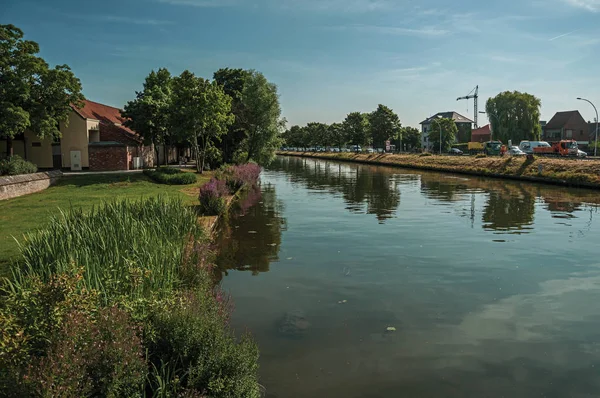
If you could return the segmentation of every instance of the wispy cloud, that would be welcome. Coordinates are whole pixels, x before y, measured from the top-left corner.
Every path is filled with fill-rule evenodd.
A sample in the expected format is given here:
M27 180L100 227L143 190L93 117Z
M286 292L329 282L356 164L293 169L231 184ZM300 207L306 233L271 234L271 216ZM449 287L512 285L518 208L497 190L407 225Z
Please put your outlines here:
M173 23L169 21L150 19L143 19L127 17L122 16L106 15L95 16L95 18L108 22L123 23L138 25L156 25L154 26L163 25L168 25Z
M549 41L553 41L561 38L572 34L580 30L581 29L577 29L572 31L571 31L557 36L550 39L549 40Z
M316 11L355 12L366 12L388 10L397 8L397 2L390 0L259 0L254 2L250 5L242 0L155 0L161 3L184 6L190 6L208 8L242 6L248 7L263 6L271 8L277 7L280 9L300 9L310 11Z
M433 37L438 37L450 33L448 30L438 28L434 26L416 28L404 27L383 26L371 25L350 25L346 26L335 26L329 27L326 29L343 31L352 30L362 32L370 32L389 35L410 36Z
M600 0L563 0L567 3L575 7L586 9L590 11L596 12L600 11Z

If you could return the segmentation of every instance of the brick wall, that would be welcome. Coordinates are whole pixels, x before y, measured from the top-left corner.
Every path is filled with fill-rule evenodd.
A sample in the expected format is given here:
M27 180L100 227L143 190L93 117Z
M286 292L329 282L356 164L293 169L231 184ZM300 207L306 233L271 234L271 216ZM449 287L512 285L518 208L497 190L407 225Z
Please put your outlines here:
M62 176L62 172L58 171L53 171L49 172L46 172L22 175L0 177L0 200L8 199L32 193L41 191L56 183Z
M106 171L129 170L129 166L131 154L130 153L127 146L121 144L107 145L97 145L89 144L89 171Z

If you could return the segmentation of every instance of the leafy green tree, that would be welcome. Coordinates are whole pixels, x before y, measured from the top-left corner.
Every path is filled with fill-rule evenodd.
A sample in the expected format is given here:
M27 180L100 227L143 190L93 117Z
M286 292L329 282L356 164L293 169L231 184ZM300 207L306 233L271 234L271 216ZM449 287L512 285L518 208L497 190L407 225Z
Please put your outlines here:
M327 124L316 122L312 122L307 124L306 128L306 132L308 135L308 140L310 145L317 146L324 146L328 145L329 139L328 135L329 131L329 127Z
M339 123L332 123L328 128L328 134L329 144L333 146L340 148L346 144L347 139L344 128L343 129L343 124Z
M164 68L160 68L156 73L153 69L146 78L141 92L136 92L136 98L125 105L122 116L128 120L124 124L138 133L144 140L146 144L153 144L156 154L156 160L158 165L159 153L158 145L162 144L166 146L168 140L169 124L169 112L171 105L171 86L172 80L170 72ZM165 164L168 161L165 155Z
M60 137L59 122L67 123L72 104L79 106L84 98L81 92L81 84L67 65L58 65L51 69L44 59L36 55L40 51L37 43L23 39L23 33L16 25L0 25L0 137L7 140L7 156L13 156L12 140L18 135L24 133L27 128L41 138Z
M541 102L538 98L530 94L516 91L507 91L499 94L495 97L488 99L486 106L486 111L491 124L494 138L506 143L510 140L514 142L519 142L522 140L539 140L541 133L541 127L539 123Z
M277 86L269 82L262 73L255 71L249 71L242 94L241 104L243 111L241 122L247 130L247 137L243 145L247 152L247 160L253 160L260 164L268 164L275 156L275 152L280 146L282 141L281 134L285 124L285 119L281 118L281 111Z
M379 104L377 109L369 115L370 129L370 134L372 138L372 142L375 147L381 148L385 147L385 142L391 138L398 137L401 141L401 137L399 137L401 125L399 118L392 110L386 106Z
M402 127L402 141L405 146L409 149L418 148L421 146L421 132L419 129L411 127Z
M353 145L359 145L363 146L368 145L371 141L369 122L369 120L366 114L358 112L353 112L348 114L342 124L345 136L346 136L349 143Z
M251 75L251 70L223 68L215 72L213 77L215 81L223 87L225 93L232 98L232 112L235 118L234 122L228 127L228 132L222 139L218 146L222 151L224 162L229 163L233 162L235 153L241 150L242 145L248 136L248 127L244 122L244 118L245 108L242 96L247 83Z
M206 156L211 146L220 139L222 135L227 133L227 127L232 123L234 118L231 112L231 99L217 82L210 82L186 70L180 76L173 78L172 89L172 98L170 114L171 120L170 122L178 136L187 141L193 146L196 154L197 171L202 173L204 169Z
M453 119L449 118L437 118L432 121L429 137L429 141L432 145L432 151L435 152L439 151L440 145L440 127L442 131L442 151L447 152L451 149L451 145L455 143L458 129Z

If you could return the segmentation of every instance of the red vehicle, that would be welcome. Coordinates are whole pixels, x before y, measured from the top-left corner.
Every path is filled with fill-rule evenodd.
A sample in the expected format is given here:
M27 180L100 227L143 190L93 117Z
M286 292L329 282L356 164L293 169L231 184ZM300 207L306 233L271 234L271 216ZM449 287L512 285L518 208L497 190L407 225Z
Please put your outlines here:
M540 146L533 148L533 153L539 155L562 156L578 156L578 143L574 140L562 140L558 142L553 142L548 146Z

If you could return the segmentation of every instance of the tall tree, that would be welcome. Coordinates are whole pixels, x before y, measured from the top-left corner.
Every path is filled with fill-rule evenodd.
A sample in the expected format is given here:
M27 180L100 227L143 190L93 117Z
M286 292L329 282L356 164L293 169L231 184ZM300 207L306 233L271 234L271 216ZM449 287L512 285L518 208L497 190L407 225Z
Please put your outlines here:
M127 119L125 125L138 133L144 140L146 144L153 144L156 156L156 165L159 161L159 150L158 146L162 144L166 147L168 139L169 129L169 112L171 105L171 90L172 78L170 72L164 68L160 68L156 73L153 69L145 79L142 91L136 92L136 97L133 101L128 101L122 112L122 116ZM165 155L165 165L168 159Z
M243 145L247 152L247 160L253 160L260 164L268 164L275 156L275 152L280 146L282 141L281 134L285 125L285 119L281 118L281 111L277 86L269 82L262 73L255 71L249 71L242 94L242 101L243 113L241 121L247 130L247 137Z
M306 127L306 131L309 137L309 141L310 145L317 146L324 146L328 145L329 140L328 135L328 125L323 123L317 122L309 122Z
M210 82L186 70L180 76L173 78L172 89L172 104L170 112L172 126L175 132L182 138L188 141L194 147L197 160L197 171L203 173L207 151L222 135L227 133L227 127L232 123L234 118L231 112L231 98L223 90L222 86L215 82Z
M401 124L398 116L391 109L386 106L379 104L377 109L369 115L370 129L373 146L381 148L385 147L385 141L397 136L400 132ZM399 137L400 141L401 137Z
M38 43L23 39L23 32L15 25L0 25L0 138L7 139L6 156L13 156L12 140L18 135L29 129L41 138L60 137L59 122L67 123L71 105L81 106L81 102L84 98L81 92L81 84L67 65L59 65L52 68L40 57L36 55L39 51Z
M440 145L440 129L441 127L442 151L447 153L455 142L458 129L453 119L449 118L437 118L432 121L429 137L429 141L432 145L432 151L435 152L439 151Z
M402 137L403 143L408 149L417 148L421 147L421 132L419 129L411 127L402 127Z
M232 98L232 112L235 118L234 122L229 126L227 135L224 136L219 146L222 151L224 162L231 163L234 159L235 152L241 150L241 146L248 136L248 132L244 117L245 109L242 95L247 82L251 74L251 70L223 68L214 73L214 80L223 87L225 93Z
M499 94L495 97L488 99L486 106L486 111L490 120L494 138L506 143L510 140L514 142L519 142L522 140L539 140L541 133L541 127L539 122L541 102L538 98L530 94L516 91L507 91Z
M348 114L342 124L343 126L344 132L349 142L353 145L362 145L360 146L368 145L371 141L369 125L367 114L357 112L353 112Z
M336 146L340 148L346 144L347 140L346 134L342 124L340 123L334 123L329 126L328 137L329 141L330 139L330 144Z

